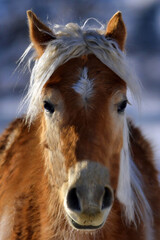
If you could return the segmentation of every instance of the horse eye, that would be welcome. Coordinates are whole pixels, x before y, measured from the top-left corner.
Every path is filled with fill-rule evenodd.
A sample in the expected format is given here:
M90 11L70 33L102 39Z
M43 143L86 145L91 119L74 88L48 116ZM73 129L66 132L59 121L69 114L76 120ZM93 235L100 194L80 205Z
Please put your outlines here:
M52 114L54 112L54 108L53 104L52 104L49 102L48 101L44 101L44 107L46 111Z
M129 101L125 100L123 101L122 102L118 104L117 112L119 113L123 113L127 105L127 102Z

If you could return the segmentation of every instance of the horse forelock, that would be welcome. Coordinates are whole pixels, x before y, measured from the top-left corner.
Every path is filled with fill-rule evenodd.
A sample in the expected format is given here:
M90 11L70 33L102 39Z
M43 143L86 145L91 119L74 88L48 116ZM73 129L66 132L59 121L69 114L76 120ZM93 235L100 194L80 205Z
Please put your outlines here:
M76 24L71 23L64 26L55 25L53 28L56 38L48 43L45 51L41 57L36 60L32 70L29 89L28 93L24 99L23 104L28 102L28 107L26 119L29 124L33 121L41 110L42 106L42 90L45 85L57 68L73 58L77 58L83 55L94 54L98 59L115 73L125 82L135 98L139 101L139 84L135 75L131 70L125 55L118 47L114 41L104 36L103 30L81 27ZM151 216L150 208L143 192L143 186L139 185L140 179L140 174L135 165L133 169L133 162L130 157L128 134L129 134L126 119L125 119L123 139L124 138L123 148L121 153L120 170L118 187L117 192L117 196L120 201L124 205L126 218L130 222L135 220L136 213L138 216L145 215L145 218L149 219L150 214ZM82 77L87 81L87 73L85 69ZM25 56L32 47L31 45L21 59L23 60ZM76 91L80 91L80 87L74 85L73 87ZM90 85L89 89L91 89Z

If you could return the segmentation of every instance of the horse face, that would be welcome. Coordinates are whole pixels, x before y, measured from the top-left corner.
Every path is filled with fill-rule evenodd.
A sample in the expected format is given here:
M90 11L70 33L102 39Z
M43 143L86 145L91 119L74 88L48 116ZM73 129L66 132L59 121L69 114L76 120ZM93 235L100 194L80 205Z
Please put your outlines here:
M121 149L123 145L123 113L127 103L126 96L126 84L114 73L105 65L104 65L93 54L72 59L58 68L44 86L43 91L44 115L42 122L44 130L42 136L42 140L47 148L47 154L46 159L49 160L47 164L53 184L58 186L65 212L72 226L79 229L96 229L103 226L113 204L113 192L117 187ZM31 41L37 53L38 58L42 56L49 41L55 41L56 35L38 19L34 13L28 10L28 16ZM116 42L121 50L125 49L126 29L120 12L117 12L110 20L107 26L105 37L112 39Z
M65 212L71 225L78 229L96 229L102 227L106 220L112 206L114 197L113 194L117 187L121 149L123 145L123 117L126 104L126 85L121 79L102 63L93 55L83 56L83 57L71 60L56 70L56 71L45 86L43 91L44 113L43 123L44 123L45 142L50 154L50 160L54 169L54 176L60 187L60 195L64 206Z

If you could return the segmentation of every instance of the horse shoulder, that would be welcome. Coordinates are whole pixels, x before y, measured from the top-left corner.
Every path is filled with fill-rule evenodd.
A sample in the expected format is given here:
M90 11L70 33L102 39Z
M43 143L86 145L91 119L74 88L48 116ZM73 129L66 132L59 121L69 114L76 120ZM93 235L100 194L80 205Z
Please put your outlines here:
M153 181L158 184L158 171L155 166L154 154L153 153L152 146L149 142L143 135L140 129L139 128L134 126L130 121L129 126L130 134L131 154L135 163L145 179L145 181L149 180L148 181L153 184L152 180Z
M21 216L15 215L15 211L24 214L20 209L22 209L22 203L27 206L24 208L28 209L29 203L34 201L35 203L31 205L37 206L37 194L36 187L39 183L42 175L42 164L41 157L42 155L40 149L39 137L36 123L29 128L24 122L23 118L16 120L10 124L10 126L5 130L0 139L0 223L1 239L8 239L8 237L5 233L5 227L10 225L12 230L13 227L11 223L13 219L17 218L17 223ZM28 211L35 212L33 208L27 211L28 215ZM9 235L9 227L8 229L8 233Z
M39 135L37 130L39 126L35 123L29 127L25 123L23 117L12 122L9 127L5 130L0 139L0 183L1 181L0 190L0 194L2 191L2 185L13 185L14 181L18 186L22 182L26 176L30 174L38 166L40 166L41 160L41 151Z
M156 238L154 239L160 239L160 230L158 230L160 225L160 187L158 179L158 170L156 169L153 151L152 146L149 142L143 135L140 129L139 128L134 126L132 122L129 122L130 135L130 139L131 153L133 160L138 168L138 169L142 175L142 179L143 181L142 186L144 190L144 192L151 207L153 215L153 221L155 232Z

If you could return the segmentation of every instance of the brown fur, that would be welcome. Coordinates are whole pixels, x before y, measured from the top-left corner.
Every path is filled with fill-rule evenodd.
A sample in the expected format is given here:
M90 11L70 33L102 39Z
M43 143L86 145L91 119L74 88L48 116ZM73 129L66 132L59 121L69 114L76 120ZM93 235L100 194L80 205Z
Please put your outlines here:
M24 119L18 119L12 123L0 138L0 230L4 231L3 240L77 240L81 239L86 240L133 240L137 239L142 240L146 240L145 232L146 227L142 220L137 221L137 229L133 224L127 225L122 214L122 207L115 194L118 182L120 155L123 143L123 127L115 109L122 97L126 92L126 85L119 77L103 64L93 54L79 58L70 60L62 66L58 68L43 89L43 99L48 99L59 107L57 118L47 117L43 110L29 128L24 122ZM83 162L83 160L88 160L96 162L110 173L110 181L107 182L113 190L115 199L107 220L102 228L91 232L74 230L69 223L63 203L65 198L65 194L70 188L68 177L70 170L75 168L77 164ZM160 216L159 207L160 199L159 192L158 173L154 165L152 149L139 130L129 120L131 151L132 156L135 163L142 175L144 183L144 192L149 202L153 212L153 222L154 240L160 240ZM89 79L94 79L94 95L86 100L87 104L82 103L81 97L73 90L72 86L79 79L80 71L87 66ZM97 178L98 174L104 174L95 172L95 176L92 176L93 180ZM121 16L118 12L118 24L121 20ZM80 181L87 186L87 182L83 182L83 177ZM37 41L38 37L33 40L31 35L32 42ZM31 21L32 13L29 13L29 17ZM123 49L123 44L120 39L121 45ZM41 54L35 45L36 50ZM33 26L30 22L32 31Z
M8 158L3 167L1 167L1 185L0 190L1 194L0 209L2 216L4 206L15 208L14 217L13 230L10 239L29 239L41 239L45 240L52 239L63 239L63 234L66 239L82 239L86 240L95 239L90 233L85 234L75 231L71 234L71 229L64 217L64 211L61 205L61 201L57 195L59 191L55 186L51 186L47 178L44 173L45 170L42 150L44 147L40 145L39 135L37 130L40 126L38 121L29 129L23 124L20 118L17 122L20 134L15 140L8 153ZM158 240L160 236L159 227L160 223L159 202L159 188L156 171L151 157L153 153L149 144L143 137L138 128L135 128L132 123L130 123L131 139L131 147L133 154L134 160L143 175L144 182L146 187L145 192L150 203L154 214L154 223L153 228L155 232L155 240ZM133 226L127 226L122 219L120 207L120 204L116 199L113 207L104 227L96 232L96 239L114 240L117 239L121 240L136 239L144 239L143 227L139 223L137 229ZM51 212L49 217L47 213L47 203L51 197ZM14 122L6 133L6 139L7 141L7 135L12 134Z
M116 165L118 168L117 159L122 146L122 142L119 137L115 142L116 137L112 132L111 120L109 119L108 106L109 102L113 95L116 91L121 89L121 91L125 93L126 84L115 74L108 68L100 62L97 58L92 55L88 55L87 61L85 65L89 70L89 78L92 79L96 76L95 89L99 91L97 98L94 99L94 102L88 99L88 110L84 109L81 105L81 101L78 96L71 87L75 83L75 79L77 79L80 73L79 69L83 68L84 64L83 59L74 59L65 64L57 70L50 80L46 83L45 89L52 88L58 89L63 97L66 107L66 116L64 117L65 121L63 124L63 128L62 137L65 143L64 145L65 149L62 149L66 159L66 165L67 169L72 166L72 162L76 162L75 158L76 159L94 159L99 162L107 166L110 164L110 167L114 169ZM113 136L113 140L117 150L114 154L109 152L109 148L104 138L109 135ZM77 139L75 132L72 127L70 128L69 126L75 126L79 136L79 140L80 144L77 143L76 150L76 156L70 156L70 151L72 155L74 152L71 146L75 144L74 139ZM111 181L115 183L114 189L116 188L117 182L117 172L112 171L115 176L111 177ZM75 73L71 75L72 69L75 69ZM104 162L105 159L108 159L108 163ZM94 109L99 110L95 113ZM111 127L110 128L106 128L107 125ZM104 129L106 129L106 133L104 134ZM99 149L99 143L102 146ZM109 141L108 145L112 143ZM103 133L101 135L98 133ZM101 82L101 85L98 83ZM101 106L100 108L97 106Z

